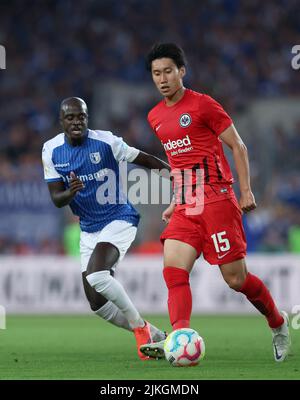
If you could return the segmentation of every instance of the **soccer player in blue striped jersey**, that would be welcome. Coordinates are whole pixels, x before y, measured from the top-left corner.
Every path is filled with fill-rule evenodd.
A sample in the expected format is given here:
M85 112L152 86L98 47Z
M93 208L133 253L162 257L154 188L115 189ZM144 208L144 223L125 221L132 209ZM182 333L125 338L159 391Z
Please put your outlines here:
M86 103L82 99L75 97L64 99L60 109L60 122L64 131L43 145L42 157L45 177L53 203L58 207L69 205L73 213L79 217L81 232L80 245L82 276L85 293L92 309L96 314L115 325L134 332L137 344L138 354L141 359L148 359L139 351L139 345L161 340L166 336L163 332L142 318L121 284L114 277L114 270L129 248L135 237L139 220L139 215L132 205L126 199L119 184L119 162L128 161L151 169L170 170L169 165L157 158L128 145L120 138L107 131L88 129L88 111ZM106 178L109 174L113 174L115 179L111 179L115 190L115 202L104 203L100 198L103 193L103 185L108 185L107 190L111 189Z

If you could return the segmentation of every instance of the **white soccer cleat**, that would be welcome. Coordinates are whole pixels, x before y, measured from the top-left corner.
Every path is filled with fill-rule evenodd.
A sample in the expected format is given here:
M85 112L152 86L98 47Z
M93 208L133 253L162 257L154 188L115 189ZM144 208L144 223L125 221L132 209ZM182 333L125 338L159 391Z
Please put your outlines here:
M161 341L143 345L140 346L140 351L146 356L156 359L161 359L165 358L164 346L165 340L166 339L162 340Z
M149 322L151 335L152 337L152 341L154 342L158 342L165 339L167 336L166 332L161 330L155 326L150 323Z
M272 340L273 346L274 357L276 362L283 362L289 353L291 344L291 340L289 330L289 319L288 315L285 311L281 311L281 315L282 315L284 319L284 323L279 327L272 330L273 342Z

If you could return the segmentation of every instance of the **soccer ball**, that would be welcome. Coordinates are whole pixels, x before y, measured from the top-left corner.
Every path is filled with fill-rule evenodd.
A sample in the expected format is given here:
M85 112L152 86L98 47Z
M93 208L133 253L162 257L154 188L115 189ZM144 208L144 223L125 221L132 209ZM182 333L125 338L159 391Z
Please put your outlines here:
M193 366L198 364L200 360L204 358L205 352L205 346L203 338L195 330L188 328L183 328L172 331L167 337L164 344L164 348L165 356L167 360L173 367Z

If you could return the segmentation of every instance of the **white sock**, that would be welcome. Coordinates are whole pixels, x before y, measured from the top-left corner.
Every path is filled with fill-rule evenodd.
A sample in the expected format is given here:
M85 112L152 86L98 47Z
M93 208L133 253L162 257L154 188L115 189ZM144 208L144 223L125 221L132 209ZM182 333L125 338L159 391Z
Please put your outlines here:
M120 328L122 328L132 332L132 328L122 312L115 304L109 301L103 305L99 310L95 311L95 314L102 318L106 321ZM154 342L159 342L166 338L166 334L154 325L153 326L149 321L151 335Z
M110 301L109 301L98 310L94 312L94 313L108 322L116 326L127 330L132 332L132 328L130 326L128 321L122 312L118 308L117 306ZM166 334L155 326L150 323L149 322L151 334L153 341L157 342L166 339Z
M104 296L108 300L115 304L128 320L129 324L133 329L138 327L142 327L145 325L144 321L131 301L129 297L120 283L114 278L109 274L111 273L107 270L95 272L86 276L86 278L89 283L96 291Z
M123 313L119 310L117 306L110 301L107 302L107 303L102 306L99 310L95 311L95 314L107 321L118 327L120 327L130 331L132 331L132 329L129 324L128 320L125 317Z

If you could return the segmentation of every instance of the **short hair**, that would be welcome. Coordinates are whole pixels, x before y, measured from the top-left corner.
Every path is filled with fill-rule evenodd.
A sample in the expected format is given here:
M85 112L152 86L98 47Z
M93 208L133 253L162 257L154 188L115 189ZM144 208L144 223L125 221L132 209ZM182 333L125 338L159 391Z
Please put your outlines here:
M158 43L154 44L146 58L146 69L151 72L152 61L162 58L171 58L179 69L181 66L186 66L187 62L184 52L182 48L173 43Z
M79 104L86 107L87 109L87 106L84 100L78 97L70 97L63 99L61 103L60 108L61 109L66 105L70 103L72 103Z

